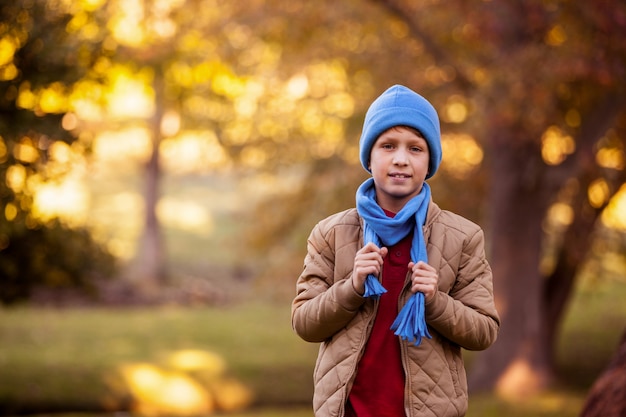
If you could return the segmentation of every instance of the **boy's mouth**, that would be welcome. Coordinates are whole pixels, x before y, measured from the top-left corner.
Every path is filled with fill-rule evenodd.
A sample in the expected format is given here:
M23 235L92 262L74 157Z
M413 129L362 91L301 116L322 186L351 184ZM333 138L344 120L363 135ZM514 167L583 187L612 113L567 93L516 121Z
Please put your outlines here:
M411 176L412 175L400 173L390 173L389 176L393 178L410 178Z

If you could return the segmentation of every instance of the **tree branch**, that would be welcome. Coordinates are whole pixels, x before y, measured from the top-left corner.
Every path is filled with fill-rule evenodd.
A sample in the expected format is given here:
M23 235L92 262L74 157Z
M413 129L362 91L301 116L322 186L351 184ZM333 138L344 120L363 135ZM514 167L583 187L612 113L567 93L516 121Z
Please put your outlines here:
M615 123L616 119L626 110L626 99L617 92L610 92L602 96L590 112L584 115L583 122L575 139L576 149L574 153L561 164L546 170L546 180L549 180L548 189L554 191L560 189L564 182L571 178L583 178L587 172L597 169L595 159L595 147L598 142Z
M456 75L454 81L462 91L469 91L473 90L477 87L462 70L450 54L447 53L445 49L441 47L429 36L425 33L414 19L409 17L411 14L403 6L392 0L373 0L377 3L380 4L392 15L406 23L414 38L419 39L423 43L424 47L440 66L449 66L455 69Z

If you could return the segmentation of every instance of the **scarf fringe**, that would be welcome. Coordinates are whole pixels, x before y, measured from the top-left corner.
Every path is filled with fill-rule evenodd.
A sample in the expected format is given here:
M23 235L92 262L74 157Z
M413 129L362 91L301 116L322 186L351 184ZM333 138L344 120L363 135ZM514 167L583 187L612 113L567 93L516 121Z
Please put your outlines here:
M423 293L417 292L411 296L396 318L391 327L391 330L395 330L394 334L398 336L403 340L411 342L416 346L420 345L421 341L423 337L432 338L428 331L425 319L425 297Z
M383 287L379 281L375 276L370 274L367 277L365 281L365 288L364 297L378 297L388 291Z

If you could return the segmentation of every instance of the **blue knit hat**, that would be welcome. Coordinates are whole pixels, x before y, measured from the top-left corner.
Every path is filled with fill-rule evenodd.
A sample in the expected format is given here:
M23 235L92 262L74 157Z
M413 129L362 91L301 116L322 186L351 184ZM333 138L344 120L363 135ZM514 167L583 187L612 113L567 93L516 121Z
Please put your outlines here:
M394 85L388 89L371 104L366 114L360 141L360 159L364 168L371 173L369 166L371 150L378 137L389 128L397 126L406 126L414 128L421 132L428 145L430 154L429 169L426 179L432 177L439 167L442 157L439 119L436 110L427 100L407 87L400 85Z

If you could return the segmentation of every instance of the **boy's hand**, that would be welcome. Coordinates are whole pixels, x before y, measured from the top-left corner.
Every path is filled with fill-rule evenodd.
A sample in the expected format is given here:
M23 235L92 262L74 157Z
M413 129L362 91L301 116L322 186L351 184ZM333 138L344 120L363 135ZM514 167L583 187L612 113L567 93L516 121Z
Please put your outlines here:
M432 299L438 290L438 276L437 271L433 267L422 261L416 263L412 262L409 263L408 267L411 272L412 285L410 290L414 293L421 292L425 295L425 301Z
M365 281L368 275L379 276L383 263L383 258L387 255L388 249L385 247L380 248L373 243L370 242L358 251L355 257L354 266L352 277L352 283L356 291L360 294L364 294L365 290Z

